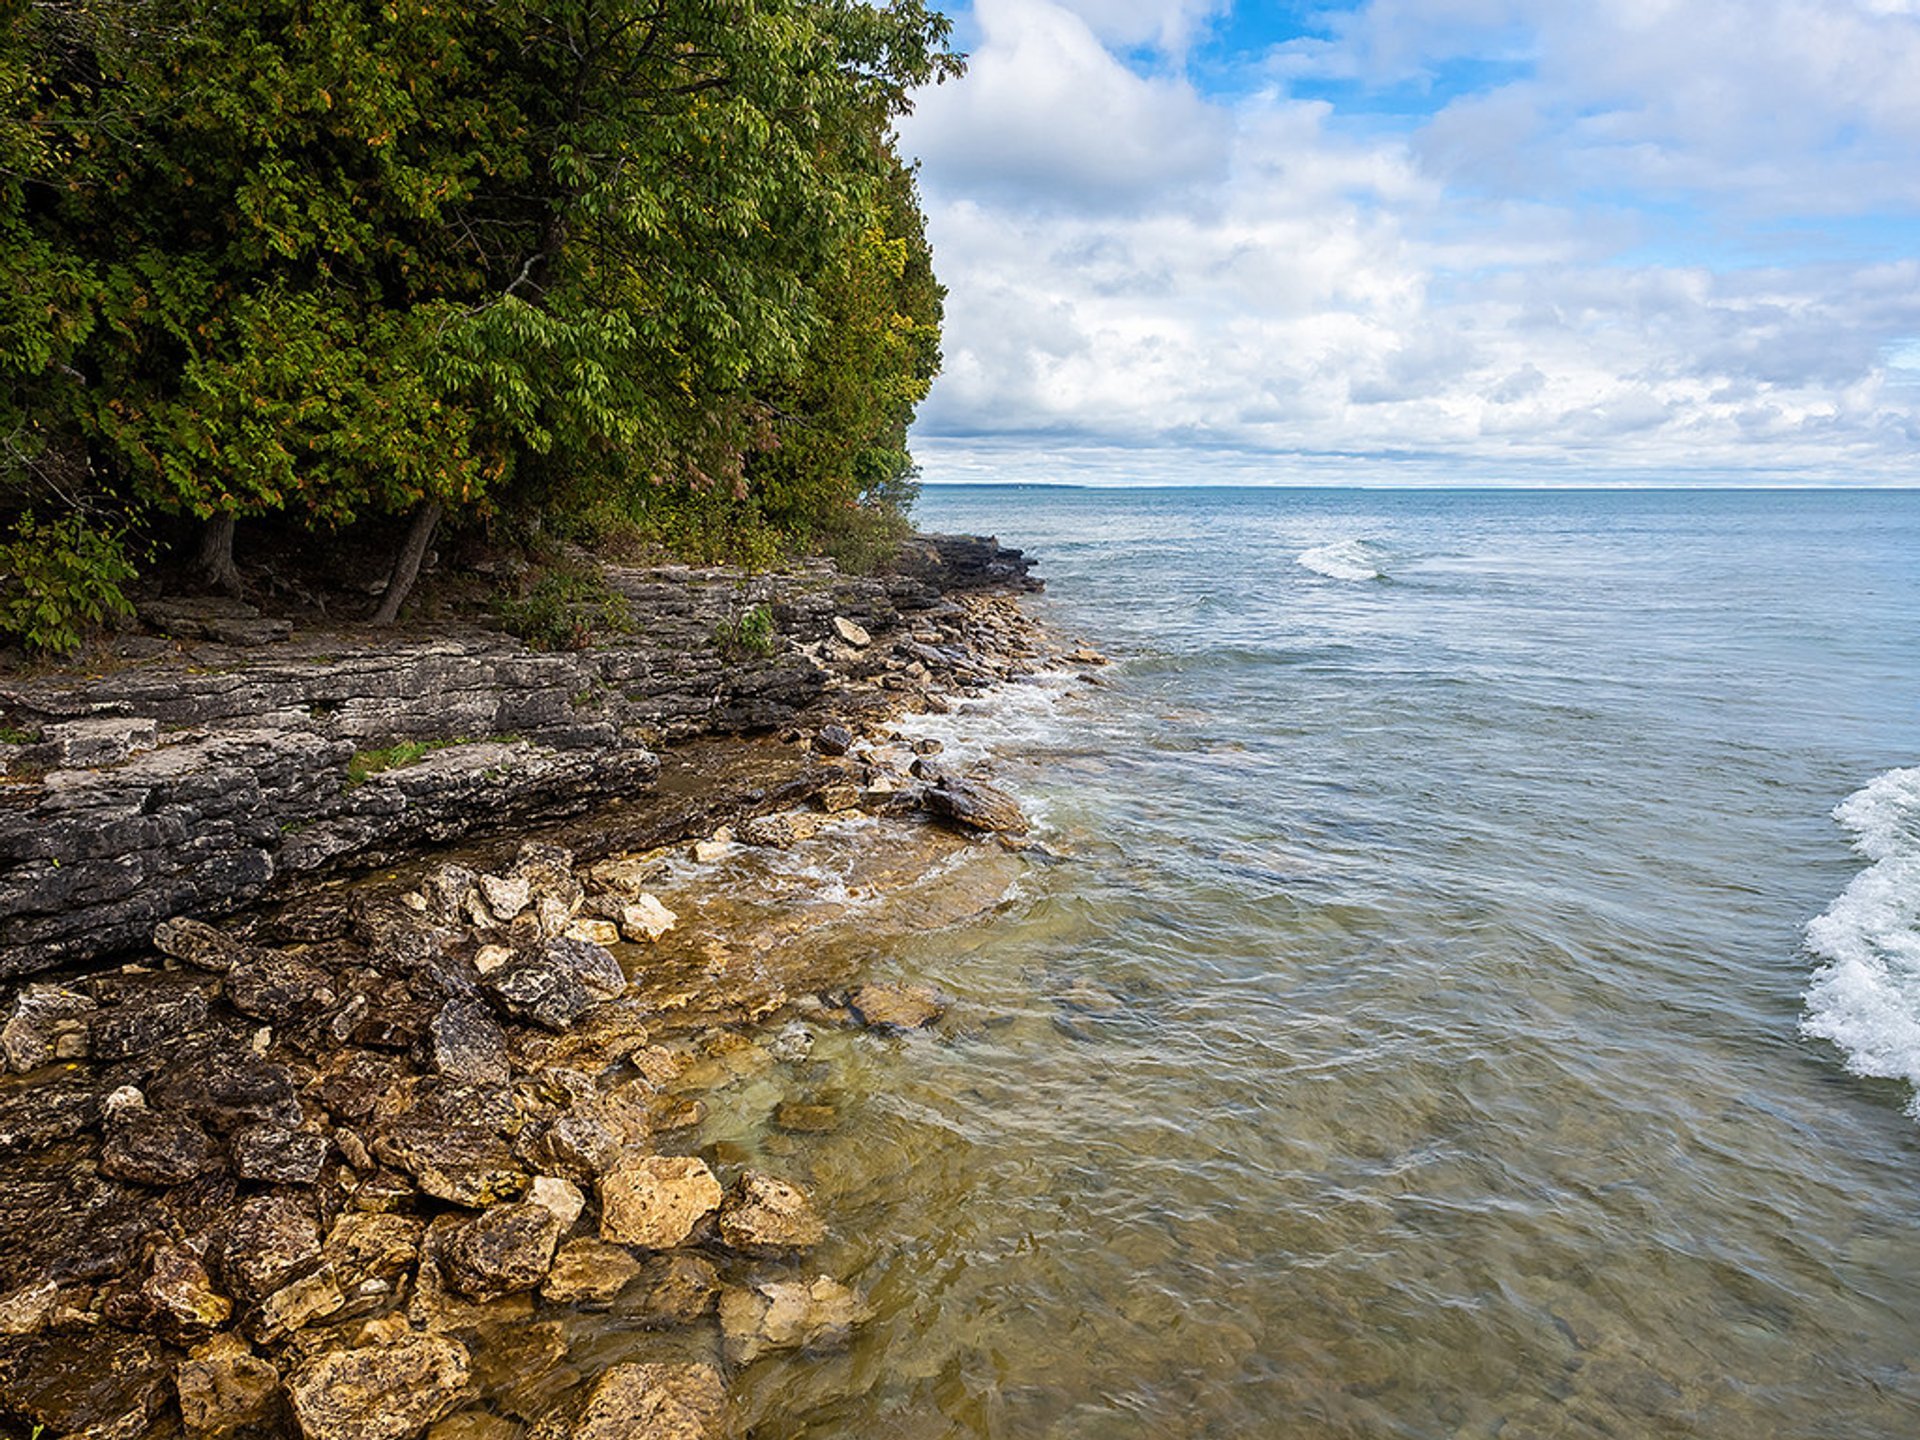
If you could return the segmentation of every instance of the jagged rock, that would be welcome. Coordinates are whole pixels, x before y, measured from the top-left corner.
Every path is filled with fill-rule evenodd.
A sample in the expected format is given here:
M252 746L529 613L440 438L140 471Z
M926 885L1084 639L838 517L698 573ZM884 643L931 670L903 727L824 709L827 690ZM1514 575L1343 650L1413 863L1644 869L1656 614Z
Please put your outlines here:
M530 1179L516 1161L503 1135L514 1119L512 1096L506 1086L457 1082L435 1075L411 1081L404 1089L405 1100L371 1144L375 1157L411 1176L424 1193L470 1208L479 1208L518 1196Z
M865 628L856 622L843 616L835 616L832 623L837 636L847 644L859 649L867 648L872 642L872 636Z
M822 727L814 737L814 748L824 755L836 757L845 755L853 748L854 736L844 725L829 724Z
M825 1238L825 1224L805 1193L791 1183L769 1175L752 1171L743 1174L728 1194L720 1211L719 1230L721 1241L730 1248L747 1254L776 1255L812 1248Z
M182 1111L214 1131L224 1132L259 1123L290 1129L302 1123L303 1115L290 1072L282 1065L265 1061L249 1053L190 1046L149 1085L149 1099L156 1109Z
M855 1328L872 1317L872 1308L844 1284L822 1275L810 1282L769 1280L747 1287L729 1287L719 1298L719 1316L729 1361L745 1365L768 1351L799 1349L821 1350L845 1347Z
M532 903L531 885L526 876L501 877L483 873L476 879L479 892L492 916L502 924L509 923Z
M99 1007L90 996L57 985L34 984L26 986L14 1001L0 1030L0 1057L15 1074L26 1074L64 1056L59 1055L61 1037L68 1035L86 1036L89 1016Z
M535 1175L527 1194L528 1202L545 1208L555 1216L561 1227L561 1233L572 1227L584 1210L586 1202L584 1194L579 1187L567 1179L550 1175Z
M142 1105L129 1107L109 1120L101 1153L100 1172L119 1180L160 1187L179 1185L198 1177L215 1163L214 1145L205 1131L191 1119L181 1115L156 1113Z
M332 978L325 970L279 951L255 950L236 960L227 971L226 988L228 1003L241 1014L277 1025L303 1014L308 1008L333 1003Z
M555 1031L567 1029L597 1002L571 969L554 965L540 959L524 958L511 962L484 978L487 988L511 1014Z
M595 888L638 902L661 872L660 861L643 855L624 855L597 863L589 870L589 880Z
M591 995L599 999L617 998L626 992L628 984L627 978L617 959L600 943L573 937L562 937L549 942L546 948L546 958L552 963L570 968Z
M485 1299L534 1288L546 1275L553 1261L555 1247L564 1228L557 1216L546 1207L529 1201L496 1206L465 1222L448 1237L441 1254L449 1285L472 1298Z
M197 1436L215 1437L265 1422L273 1412L280 1382L279 1371L270 1361L255 1355L244 1338L229 1332L213 1336L193 1349L189 1358L179 1365L175 1378L181 1414L187 1429Z
M243 1127L234 1133L231 1143L231 1155L234 1171L240 1178L281 1184L312 1185L319 1179L328 1153L328 1140L320 1134L290 1130L270 1123Z
M506 1036L489 1008L476 1001L454 999L445 1004L432 1021L433 1056L436 1067L449 1078L476 1083L502 1083L511 1077Z
M717 1369L707 1364L617 1364L598 1377L577 1400L542 1418L532 1431L528 1440L628 1440L641 1435L650 1440L715 1440L724 1430L727 1410L725 1389Z
M651 1256L642 1261L635 1277L611 1305L616 1316L645 1328L664 1329L693 1325L712 1311L720 1288L719 1274L712 1262L695 1253L678 1252Z
M332 1351L306 1362L289 1378L287 1388L295 1419L305 1440L412 1440L427 1426L459 1404L469 1373L469 1355L465 1345L441 1335L411 1335L387 1345Z
M641 892L619 909L619 927L626 940L633 943L648 943L671 931L677 923L677 915L651 893Z
M862 789L849 783L825 786L816 796L821 809L831 814L841 813L858 807L862 800Z
M961 779L948 775L941 777L935 787L924 793L923 802L929 811L969 828L985 832L1024 835L1031 828L1016 800L1005 792L982 781ZM923 762L915 762L917 772Z
M410 1268L418 1258L425 1224L415 1217L395 1214L349 1211L339 1216L328 1233L322 1250L344 1289L352 1289L367 1279L390 1278Z
M878 1030L907 1030L923 1028L932 1024L944 1014L944 1007L932 992L923 987L882 984L869 984L858 987L850 996L848 1002L860 1022Z
M90 1026L91 1054L100 1061L139 1058L177 1049L185 1039L204 1026L208 1013L206 996L196 989L163 996L157 989L134 996L95 1015Z
M0 1087L0 1156L33 1151L72 1136L98 1122L102 1112L102 1098L90 1076L57 1070L29 1085Z
M669 1249L688 1243L701 1222L718 1209L724 1194L707 1164L695 1157L649 1156L627 1161L598 1180L601 1213L600 1232L603 1239L650 1249Z
M540 1287L541 1296L551 1303L591 1308L607 1306L641 1270L641 1264L625 1247L597 1239L581 1238L561 1247L547 1276Z
M753 817L742 824L739 835L747 844L784 849L812 838L820 832L826 822L821 815L795 811Z
M526 1133L517 1151L531 1166L588 1185L617 1162L620 1152L620 1140L606 1125L591 1115L567 1114Z
M620 939L619 928L613 921L592 917L577 917L568 924L563 932L563 938L602 946L618 943Z
M20 1336L34 1334L46 1326L56 1307L59 1297L59 1284L48 1278L0 1295L0 1336Z
M320 1269L290 1282L265 1298L251 1317L248 1328L255 1339L265 1343L297 1331L314 1321L334 1315L344 1307L345 1299L331 1266L323 1265Z
M232 1302L216 1291L199 1255L183 1246L167 1243L155 1247L148 1276L140 1288L138 1300L171 1337L216 1329L227 1322L232 1313Z
M228 1289L242 1300L261 1301L300 1273L317 1265L321 1257L320 1231L316 1220L302 1204L284 1193L253 1197L243 1202L229 1229L222 1269Z

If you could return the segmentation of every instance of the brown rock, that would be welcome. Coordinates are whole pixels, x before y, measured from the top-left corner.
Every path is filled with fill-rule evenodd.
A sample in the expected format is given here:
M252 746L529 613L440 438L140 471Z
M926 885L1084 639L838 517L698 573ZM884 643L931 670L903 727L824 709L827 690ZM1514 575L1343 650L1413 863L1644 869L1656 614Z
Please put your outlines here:
M109 1119L99 1165L102 1173L116 1179L160 1187L178 1185L194 1179L214 1164L214 1147L203 1128L185 1116L157 1113L138 1105L127 1107Z
M718 1371L708 1364L617 1364L597 1378L581 1397L540 1419L528 1440L714 1440L723 1433L727 1411L725 1389Z
M210 1330L224 1324L232 1314L232 1303L214 1290L212 1282L198 1255L183 1246L163 1243L154 1250L150 1272L140 1291L140 1297L170 1336Z
M722 1242L732 1249L750 1254L775 1255L810 1248L825 1239L825 1225L805 1193L787 1181L757 1172L746 1172L727 1197L720 1214L719 1229Z
M442 1265L453 1288L471 1297L482 1300L534 1288L545 1277L553 1261L555 1246L565 1227L551 1209L530 1201L493 1207L461 1225L446 1242Z
M286 1129L276 1125L263 1124L242 1127L232 1136L231 1153L234 1171L240 1178L279 1184L311 1185L319 1179L328 1151L328 1142L323 1135Z
M749 1287L730 1287L720 1296L719 1315L728 1357L734 1364L744 1364L771 1350L844 1348L856 1327L871 1318L872 1308L846 1285L823 1275L811 1281L765 1281Z
M181 1412L187 1429L197 1435L217 1436L267 1420L279 1389L279 1373L271 1362L254 1355L244 1338L229 1332L215 1336L193 1350L189 1359L181 1364L175 1376Z
M943 776L935 787L924 793L923 802L930 812L969 828L987 832L1023 835L1030 829L1029 823L1013 797L1001 790L984 782Z
M263 1195L245 1201L231 1224L222 1271L229 1291L244 1300L259 1301L280 1288L292 1277L318 1264L321 1256L319 1224L303 1206L287 1195Z
M304 1364L287 1381L294 1416L304 1440L410 1440L458 1404L470 1373L467 1347L445 1336L413 1335L389 1345L327 1352Z
M479 1410L465 1410L457 1413L434 1424L427 1432L427 1440L516 1440L520 1433L519 1427L511 1420Z
M669 1249L688 1243L698 1225L721 1206L722 1190L707 1164L694 1157L650 1156L628 1161L599 1179L602 1239L654 1249Z
M331 1267L324 1266L319 1270L291 1282L263 1300L249 1322L248 1329L255 1339L267 1343L299 1330L314 1321L336 1314L345 1306L345 1300Z
M418 1257L425 1224L412 1216L348 1211L337 1219L326 1237L324 1252L344 1288L351 1289L368 1279L393 1277L413 1265Z
M641 1271L641 1264L625 1247L597 1239L583 1238L570 1242L561 1248L540 1290L542 1297L551 1303L600 1309L611 1303Z
M681 1252L647 1257L631 1284L614 1300L611 1308L615 1314L648 1329L665 1329L693 1325L712 1311L720 1288L718 1272L712 1262L697 1253Z
M849 1004L863 1024L879 1029L905 1030L923 1028L937 1021L944 1012L944 1007L931 991L923 987L870 984L857 988L849 998Z

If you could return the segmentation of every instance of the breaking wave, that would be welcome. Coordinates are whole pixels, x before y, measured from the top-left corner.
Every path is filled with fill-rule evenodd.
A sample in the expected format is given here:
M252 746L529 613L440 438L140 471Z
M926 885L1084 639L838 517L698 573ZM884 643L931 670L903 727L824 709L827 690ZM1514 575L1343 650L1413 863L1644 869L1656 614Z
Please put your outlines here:
M1346 581L1364 581L1382 578L1382 573L1367 542L1360 540L1344 540L1310 548L1296 557L1296 563L1309 570L1332 579Z

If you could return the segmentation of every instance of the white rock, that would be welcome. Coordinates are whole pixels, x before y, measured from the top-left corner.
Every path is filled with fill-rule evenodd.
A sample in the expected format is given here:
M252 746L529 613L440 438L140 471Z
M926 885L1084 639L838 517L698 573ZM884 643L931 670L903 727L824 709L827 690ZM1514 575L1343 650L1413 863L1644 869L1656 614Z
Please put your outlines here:
M636 943L653 941L674 928L677 922L677 915L652 894L643 892L631 903L621 907L619 926L628 941Z
M864 648L871 644L871 637L868 631L857 623L845 617L835 616L833 620L834 629L840 638L856 648Z
M104 1103L105 1113L110 1116L126 1111L146 1109L146 1102L143 1092L137 1087L127 1083L117 1088L108 1095Z
M477 880L478 888L488 908L500 922L510 922L531 904L530 883L525 877L505 878L483 873Z
M535 1175L527 1196L528 1201L547 1210L559 1220L563 1232L572 1226L584 1210L585 1198L580 1188L565 1178L546 1175Z
M483 946L477 952L474 959L475 967L483 974L493 973L512 959L513 951L505 946L492 944Z

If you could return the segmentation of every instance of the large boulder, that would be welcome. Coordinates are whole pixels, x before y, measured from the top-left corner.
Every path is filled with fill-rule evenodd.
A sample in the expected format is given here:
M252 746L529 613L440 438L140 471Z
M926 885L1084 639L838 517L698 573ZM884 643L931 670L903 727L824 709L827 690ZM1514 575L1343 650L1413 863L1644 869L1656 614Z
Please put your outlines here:
M856 1327L872 1317L871 1307L852 1289L824 1274L809 1282L770 1279L748 1287L731 1287L720 1295L719 1316L728 1357L734 1364L746 1364L767 1351L799 1349L819 1350L845 1347Z
M984 782L943 776L936 785L925 792L922 802L930 812L965 827L985 832L1024 835L1031 828L1017 802L1006 792Z
M731 1249L749 1254L771 1256L789 1254L818 1245L826 1236L825 1224L804 1192L787 1181L755 1171L744 1174L727 1196L719 1217L720 1239Z

